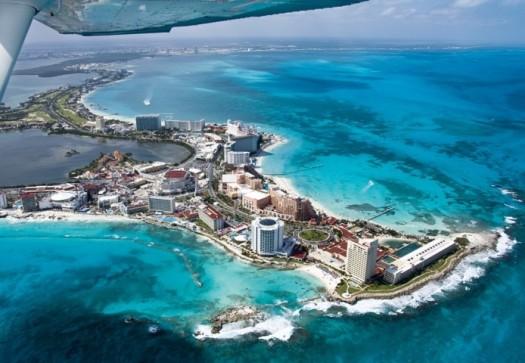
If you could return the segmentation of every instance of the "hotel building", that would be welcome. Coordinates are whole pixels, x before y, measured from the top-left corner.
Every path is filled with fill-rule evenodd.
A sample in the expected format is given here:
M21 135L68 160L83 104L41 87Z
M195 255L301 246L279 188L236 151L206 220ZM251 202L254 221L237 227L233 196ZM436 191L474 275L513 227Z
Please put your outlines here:
M220 230L224 228L224 219L221 213L211 206L207 206L198 210L199 219L200 219L209 227L214 231Z
M356 238L347 239L348 244L347 249L346 264L345 269L351 280L358 284L362 284L369 280L374 274L376 265L378 244L378 240L360 240Z
M275 255L277 251L283 246L284 226L284 222L276 218L268 217L259 217L251 222L251 247L254 252L260 255L267 256Z
M96 122L95 130L100 131L104 130L105 126L105 119L102 117L97 117Z
M205 126L205 120L165 120L164 122L165 128L172 129L176 129L182 132L202 132Z
M153 131L160 130L161 126L161 119L159 115L146 115L142 116L137 116L136 119L136 127L137 131Z
M272 188L270 191L271 203L277 213L289 217L285 219L291 219L299 221L304 221L316 217L316 214L309 200L304 198L290 195L279 188Z
M396 260L388 266L384 273L384 280L391 284L396 284L408 278L428 265L456 249L456 243L450 239L437 239Z
M183 169L174 169L168 171L164 174L164 178L161 184L160 188L161 194L177 194L184 193L190 191L194 191L195 183L189 172Z
M256 211L264 208L270 204L270 198L269 194L254 190L252 190L242 195L242 205L243 207L252 211Z
M72 191L61 191L51 195L50 201L53 208L65 210L74 211L79 209L86 204L87 200L87 193L83 191L74 192Z
M7 197L6 193L2 192L0 192L0 209L4 209L8 207L8 204Z
M165 196L149 196L148 200L149 204L149 210L151 211L169 213L174 213L175 211L176 200L175 197Z
M228 120L227 124L226 133L228 137L229 142L228 146L232 151L253 153L258 152L261 138L255 129L243 125L238 121L232 121L234 122Z
M249 164L250 160L250 154L249 152L241 151L228 151L226 152L225 161L226 163L231 165L238 166Z

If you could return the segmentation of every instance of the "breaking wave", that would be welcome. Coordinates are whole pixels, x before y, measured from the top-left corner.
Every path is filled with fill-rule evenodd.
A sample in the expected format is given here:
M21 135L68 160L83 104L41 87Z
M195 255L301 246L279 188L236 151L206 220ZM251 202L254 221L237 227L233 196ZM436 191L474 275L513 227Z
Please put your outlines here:
M294 326L291 320L284 316L278 315L274 315L266 318L253 324L249 322L245 321L227 324L224 325L219 333L213 333L211 325L201 325L197 326L194 336L197 340L216 339L236 339L248 335L257 335L259 340L272 341L287 341L292 337L294 330Z
M439 298L443 297L447 292L456 291L462 287L468 289L468 284L478 279L484 275L488 264L494 260L500 258L512 250L517 241L506 234L504 228L495 230L500 235L493 249L488 249L475 254L470 255L463 259L449 275L442 280L429 282L428 284L410 294L390 299L369 299L361 300L352 305L347 303L327 301L326 299L318 299L307 303L293 314L297 316L303 311L319 311L327 314L334 310L342 311L349 315L374 314L383 314L396 315L404 313L409 309L414 309L428 303L434 302ZM514 223L515 219L506 221Z

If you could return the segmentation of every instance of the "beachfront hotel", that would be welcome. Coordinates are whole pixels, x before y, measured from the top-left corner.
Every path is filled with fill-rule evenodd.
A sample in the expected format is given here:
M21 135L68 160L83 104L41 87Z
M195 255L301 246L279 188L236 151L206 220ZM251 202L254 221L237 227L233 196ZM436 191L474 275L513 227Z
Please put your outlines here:
M160 115L145 115L141 116L137 116L136 119L136 127L137 131L153 131L160 130L161 126L161 120Z
M362 284L366 282L374 275L376 264L378 244L378 240L360 240L356 238L354 239L347 239L348 244L347 249L346 264L345 268L347 273L352 281L358 284Z
M270 217L257 217L251 224L251 247L254 252L260 255L267 256L271 256L276 254L283 244L284 230L284 222L276 218Z
M171 196L152 196L154 195L148 197L149 206L149 210L155 212L174 213L176 204L176 198Z
M301 197L291 195L279 188L271 188L270 193L271 203L275 211L283 216L296 221L306 221L317 216L309 200Z
M195 183L189 172L183 169L172 169L165 173L162 181L160 186L160 190L161 194L178 194L190 191L194 191Z
M182 132L202 132L205 126L205 120L181 120L165 119L164 124L165 128L170 129L176 129Z
M199 219L201 219L208 227L214 231L220 230L224 228L224 219L221 213L211 206L207 206L199 209L198 212Z
M384 273L384 280L391 284L395 284L405 280L428 265L456 249L456 243L451 239L438 239L426 244L412 252L398 259L390 264Z
M227 120L226 134L228 137L228 141L227 148L232 151L253 153L258 152L261 140L261 137L255 129L242 124L238 121L233 121Z
M244 165L249 164L250 160L250 153L245 151L226 151L225 154L225 162L228 164L235 166L240 166Z

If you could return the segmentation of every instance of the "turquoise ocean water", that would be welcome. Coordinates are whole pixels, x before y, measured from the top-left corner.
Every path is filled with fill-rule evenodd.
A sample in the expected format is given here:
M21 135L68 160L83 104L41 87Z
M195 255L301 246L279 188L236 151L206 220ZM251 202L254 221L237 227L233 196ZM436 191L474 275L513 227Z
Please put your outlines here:
M307 167L317 168L287 176L297 189L338 214L356 218L371 215L379 206L394 205L397 213L377 221L408 230L437 229L480 230L499 228L503 235L497 249L467 258L454 274L414 294L389 301L364 301L349 307L311 298L320 295L318 282L298 273L262 270L242 264L207 243L183 232L171 232L135 224L94 224L0 223L0 361L12 362L166 362L173 361L438 362L523 362L525 288L523 280L525 231L523 210L525 165L523 158L525 139L525 51L518 49L433 50L331 50L204 55L148 59L132 62L136 74L128 80L101 89L88 97L93 106L131 117L138 113L167 112L182 118L201 118L221 122L229 118L243 120L286 136L290 141L267 158L265 172L275 173ZM206 319L221 308L238 303L253 303L269 315L256 330L233 329L221 339L197 340L192 333L207 326ZM153 321L159 323L165 331L159 336L148 335L147 326ZM138 323L124 324L124 317L130 314L141 319ZM145 107L144 98L151 98L151 106Z
M177 117L223 122L230 118L252 123L285 136L290 141L265 160L264 172L279 174L290 170L300 171L287 176L300 193L313 198L334 213L351 218L371 216L383 206L394 206L397 212L378 221L409 230L483 228L501 225L505 216L513 214L521 205L503 190L525 195L525 164L523 160L525 103L525 51L520 49L430 50L330 50L246 53L223 55L197 55L148 59L135 63L135 75L129 80L101 89L87 99L95 108L106 109L130 117L143 113L172 113ZM144 106L144 98L151 99L151 106Z

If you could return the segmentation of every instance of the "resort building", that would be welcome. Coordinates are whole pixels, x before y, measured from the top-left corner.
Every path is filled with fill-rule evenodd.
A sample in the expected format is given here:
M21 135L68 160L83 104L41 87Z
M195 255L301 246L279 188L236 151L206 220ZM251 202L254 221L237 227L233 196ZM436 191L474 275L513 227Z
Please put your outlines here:
M0 192L0 209L4 209L8 207L8 204L7 197L6 193L2 192Z
M199 217L208 227L214 231L220 230L224 228L224 219L221 213L211 206L206 206L206 207L199 209L198 213Z
M140 213L143 213L148 211L148 204L137 202L138 203L126 204L121 204L120 209L121 213L129 215Z
M229 142L228 147L233 151L254 153L258 151L259 149L261 138L254 128L251 128L245 125L243 125L238 121L233 121L228 120L227 124L226 133Z
M54 208L71 211L75 211L79 209L86 204L87 200L87 193L83 191L63 191L52 194L50 198L51 206Z
M348 244L347 249L346 264L345 269L351 280L356 283L362 284L369 280L374 274L376 265L378 244L378 240L360 240L356 238L347 239Z
M289 217L288 219L299 221L304 221L316 217L316 214L309 200L304 198L301 198L297 196L293 196L278 188L272 188L270 191L271 203L275 211L278 213Z
M102 117L97 117L95 124L95 129L98 131L103 131L105 128L105 119Z
M205 126L205 120L165 120L164 123L165 128L170 129L176 129L182 132L202 132Z
M175 197L167 196L149 196L148 200L149 204L149 211L168 213L175 213L176 201Z
M142 116L137 116L136 119L136 130L139 131L153 131L160 130L161 126L161 119L159 115L146 115Z
M250 154L249 152L239 151L228 151L227 153L226 151L225 162L228 164L236 166L240 166L244 165L249 164L250 160Z
M391 263L384 272L384 280L391 284L396 284L410 277L414 274L440 258L450 253L456 249L456 243L451 239L438 239L426 244L419 248Z
M263 209L270 204L270 196L269 194L254 190L252 190L242 195L242 206L248 210L255 211Z
M139 173L142 174L148 174L155 173L168 168L167 163L158 161L156 162L144 164L134 166L134 171Z
M99 197L97 201L97 204L98 208L102 209L106 209L111 208L113 204L114 205L119 203L120 197L118 194L114 194L110 195L104 195Z
M38 201L36 194L32 193L23 193L20 195L22 207L23 212L30 212L37 211L39 210L39 206Z
M161 184L160 188L161 194L177 194L184 193L190 191L194 191L195 186L194 181L189 172L183 169L173 169L168 171L164 174L164 178Z
M284 222L276 218L268 217L259 217L252 221L251 228L251 247L254 252L260 255L267 256L275 255L282 247L284 234Z

